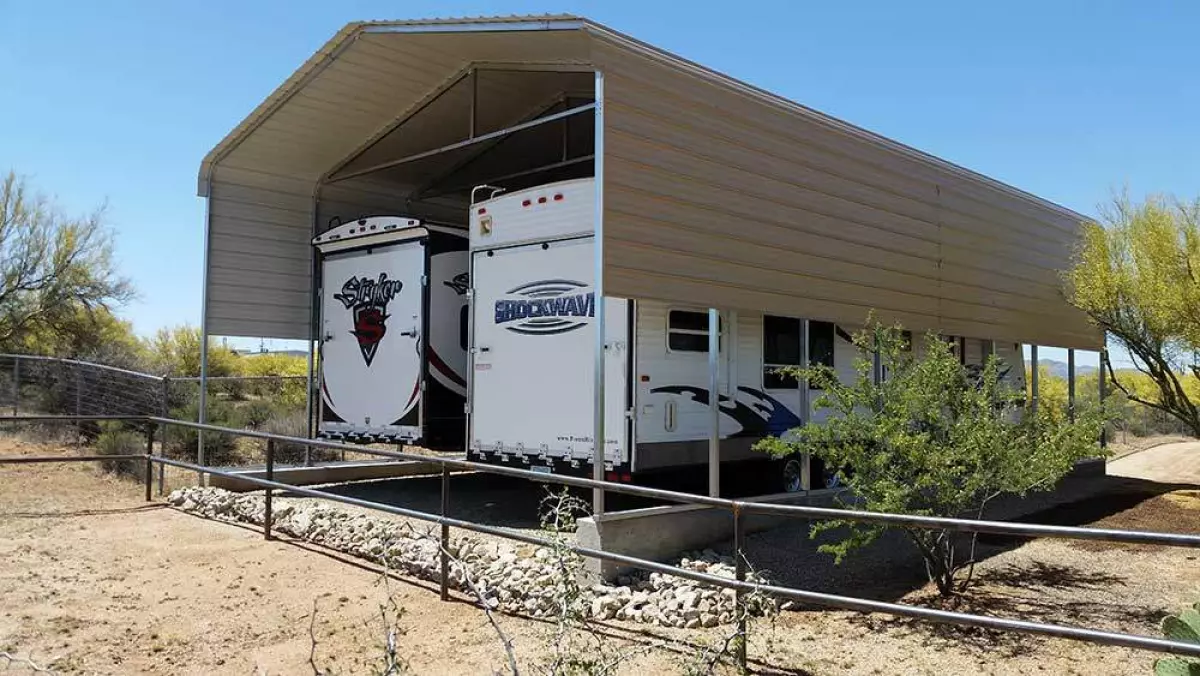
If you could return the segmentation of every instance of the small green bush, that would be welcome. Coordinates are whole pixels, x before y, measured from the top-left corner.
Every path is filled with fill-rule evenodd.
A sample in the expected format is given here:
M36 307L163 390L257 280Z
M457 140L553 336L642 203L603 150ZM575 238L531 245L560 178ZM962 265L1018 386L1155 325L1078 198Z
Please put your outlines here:
M301 412L276 414L262 425L261 430L273 434L305 438L309 432L305 414ZM275 443L275 461L279 464L300 464L304 461L305 444L279 442ZM327 462L337 459L340 454L332 449L328 449L313 447L311 451L311 459L313 463Z
M205 432L203 436L205 452L205 461L207 465L226 465L235 464L238 437L228 434ZM170 432L166 450L170 457L191 461L196 461L198 441L198 430L192 428L174 427ZM208 402L206 414L207 422L213 425L239 429L245 426L244 420L238 410L227 402L215 399ZM198 421L198 403L191 403L183 407L172 411L171 416L177 420Z
M247 427L255 429L262 429L264 424L266 423L278 414L278 407L274 402L264 399L254 399L246 402L240 406L239 413L242 420Z
M122 423L103 422L99 424L100 431L94 442L95 454L108 456L117 455L145 454L145 441L144 435L126 427ZM121 476L138 477L144 469L144 461L134 460L103 460L100 466L106 471Z

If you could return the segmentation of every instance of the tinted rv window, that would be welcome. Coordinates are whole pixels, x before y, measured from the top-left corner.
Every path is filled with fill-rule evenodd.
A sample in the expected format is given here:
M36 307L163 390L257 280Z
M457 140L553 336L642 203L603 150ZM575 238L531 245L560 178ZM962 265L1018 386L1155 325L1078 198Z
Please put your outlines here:
M829 322L809 321L809 351L810 365L825 365L831 368L835 367L834 354L835 325Z
M704 312L677 310L669 310L668 315L668 347L669 351L692 352L708 352L708 314ZM723 321L719 325L719 331L723 334Z
M799 384L795 377L777 372L782 367L801 365L800 326L800 319L766 315L763 319L763 387L767 389L795 389Z

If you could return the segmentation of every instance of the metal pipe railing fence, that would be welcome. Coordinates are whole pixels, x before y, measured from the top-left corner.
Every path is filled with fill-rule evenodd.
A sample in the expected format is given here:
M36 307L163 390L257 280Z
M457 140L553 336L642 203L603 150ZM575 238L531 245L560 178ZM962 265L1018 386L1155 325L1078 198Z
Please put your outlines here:
M111 420L146 424L147 452L142 455L104 455L0 457L0 465L9 464L127 459L145 461L145 500L151 501L152 465L171 466L207 475L231 478L264 488L264 538L271 539L273 494L275 490L356 506L439 525L442 556L441 595L447 600L449 533L451 527L544 547L560 547L564 544L518 531L448 517L450 470L468 470L527 479L533 481L646 497L684 504L703 505L730 510L733 519L736 572L734 580L644 559L567 544L567 549L582 556L734 590L740 634L745 637L746 614L741 610L745 593L760 593L814 605L863 612L874 612L942 623L1047 636L1200 658L1200 644L1138 635L1014 619L992 617L745 581L744 532L741 516L746 513L760 513L808 519L838 519L885 525L1006 535L1031 538L1046 537L1200 548L1200 535L1060 526L907 515L736 500L567 476L547 474L456 459L431 457L381 449L368 449L330 441L306 439L169 419L157 416L39 416L19 415L0 418L0 422L47 422L70 423ZM379 456L440 464L442 471L441 514L435 514L275 481L274 476L274 449L276 443L306 443L330 449L346 448ZM267 448L266 479L152 454L156 428L173 426L265 439ZM747 660L744 640L737 648L736 660L744 667Z

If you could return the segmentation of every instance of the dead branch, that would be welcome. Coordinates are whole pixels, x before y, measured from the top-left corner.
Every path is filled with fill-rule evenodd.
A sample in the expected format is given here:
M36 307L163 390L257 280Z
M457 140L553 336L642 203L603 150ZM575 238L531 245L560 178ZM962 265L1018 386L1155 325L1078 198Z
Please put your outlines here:
M58 672L39 665L30 658L23 658L6 651L0 651L0 661L3 661L6 670L16 667L20 668L24 668L34 673L47 674L57 674Z

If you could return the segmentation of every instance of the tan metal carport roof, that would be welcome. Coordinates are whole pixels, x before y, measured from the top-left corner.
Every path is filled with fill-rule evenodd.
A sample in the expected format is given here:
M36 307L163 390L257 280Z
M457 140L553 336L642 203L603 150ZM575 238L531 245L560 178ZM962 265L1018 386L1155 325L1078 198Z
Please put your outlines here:
M199 193L209 198L206 306L209 333L305 339L309 336L310 233L327 204L348 204L359 210L402 211L409 205L382 177L364 176L321 188L319 206L315 187L338 168L362 165L359 153L475 66L601 70L605 77L603 100L605 290L607 294L859 323L871 309L912 329L1084 349L1100 348L1100 334L1061 299L1058 270L1065 266L1082 216L1055 204L711 71L581 18L560 16L352 23L339 32L211 151L201 164ZM423 130L434 137L464 124L447 114L445 128Z

